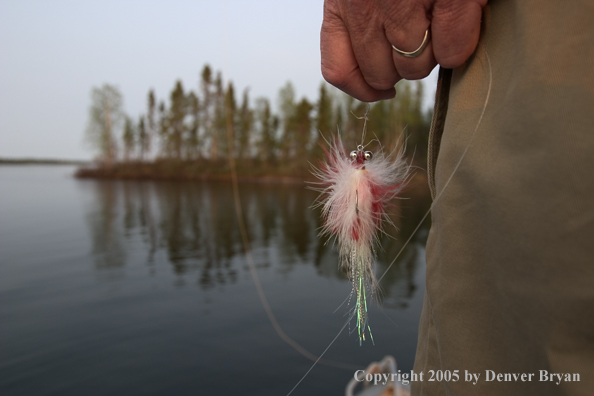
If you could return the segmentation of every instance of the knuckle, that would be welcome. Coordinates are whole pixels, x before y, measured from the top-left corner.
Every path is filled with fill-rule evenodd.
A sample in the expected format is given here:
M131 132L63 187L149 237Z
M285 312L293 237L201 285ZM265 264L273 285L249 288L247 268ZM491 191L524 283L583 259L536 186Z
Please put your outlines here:
M466 61L470 54L467 55L462 53L451 53L453 54L448 54L437 58L439 63L442 67L452 69L460 66Z
M363 92L351 93L347 92L348 94L352 96L359 101L369 103L384 99L382 96L376 93L367 92Z
M322 67L321 70L323 78L329 83L334 86L341 89L348 85L349 77L351 73L326 64L322 63Z
M382 99L382 97L370 89L357 89L352 83L352 74L357 71L353 71L349 72L329 67L322 67L322 76L326 81L337 88L358 100L365 102L373 102Z
M397 80L398 79L394 77L386 78L377 77L373 76L375 77L365 77L365 81L373 88L379 90L386 90L392 88L396 84Z
M413 70L403 71L400 73L403 78L409 80L417 80L422 79L426 77L430 74L432 69L416 69L418 70Z

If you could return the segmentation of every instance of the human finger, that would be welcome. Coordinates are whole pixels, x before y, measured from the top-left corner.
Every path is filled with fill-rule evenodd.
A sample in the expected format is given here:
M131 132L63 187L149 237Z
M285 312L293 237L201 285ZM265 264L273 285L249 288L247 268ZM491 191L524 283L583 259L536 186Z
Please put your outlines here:
M423 33L418 26L408 31L415 31L409 35L416 38L416 45L405 44L408 46L403 48L399 43L398 46L392 43L392 54L393 62L396 66L399 75L408 80L414 80L421 79L429 75L433 69L437 64L433 52L433 46L431 38L431 28L429 25ZM397 39L392 39L391 42L395 42L400 41ZM409 43L413 40L407 40Z
M352 48L350 34L342 18L333 7L333 2L326 0L324 10L324 18L320 35L322 76L331 84L359 100L368 102L392 98L396 93L392 83L387 89L378 89L371 86L364 78Z
M432 15L433 52L436 60L440 65L446 68L454 68L462 65L473 53L478 43L480 32L480 28L482 11L482 7L486 5L487 1L483 0L462 1L454 2L450 0L444 0L435 2Z
M393 50L393 46L407 52L415 51L423 41L424 34L430 27L430 21L429 17L431 6L430 1L420 0L399 1L391 0L376 0L374 1L353 1L345 2L341 10L344 16L351 40L354 53L364 78L373 88L384 89L393 85L402 78L411 79L419 79L428 75L437 63L432 53L432 46L425 47L418 56L407 57Z
M375 89L384 90L393 87L401 78L397 71L392 58L391 46L385 34L386 12L377 1L341 1L340 13L348 30L354 55L364 78L367 83Z

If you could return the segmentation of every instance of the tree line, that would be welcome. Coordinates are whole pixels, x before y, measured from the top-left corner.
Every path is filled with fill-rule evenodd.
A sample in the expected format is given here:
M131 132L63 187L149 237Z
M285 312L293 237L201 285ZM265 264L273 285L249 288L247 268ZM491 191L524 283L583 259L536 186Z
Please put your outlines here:
M152 89L148 92L146 112L134 120L123 111L123 96L117 87L107 84L92 89L87 138L98 152L97 163L107 168L130 163L198 162L206 166L224 166L231 154L240 167L273 169L287 173L302 173L309 168L309 163L322 157L324 140L339 132L347 150L354 149L360 141L366 114L367 118L367 140L377 138L387 151L406 140L408 154L420 160L424 160L431 113L423 110L423 84L418 81L414 83L403 81L398 83L396 98L371 104L360 102L324 83L320 85L317 100L311 103L307 98L297 98L294 86L289 81L279 90L276 111L268 98L259 97L252 103L247 88L238 96L232 81L225 83L220 72L215 72L206 64L200 73L197 90L186 90L181 81L177 81L168 98L159 100Z

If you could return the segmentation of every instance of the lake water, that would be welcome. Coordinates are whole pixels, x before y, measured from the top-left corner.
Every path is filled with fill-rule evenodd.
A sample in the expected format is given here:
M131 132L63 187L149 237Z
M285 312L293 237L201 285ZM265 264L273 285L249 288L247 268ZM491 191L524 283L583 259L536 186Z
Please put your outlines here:
M21 166L0 166L0 395L286 395L313 364L280 337L267 315L250 272L235 213L232 189L228 183L76 180L71 166ZM338 267L336 249L316 236L320 214L309 208L317 194L299 185L240 184L241 202L257 277L274 317L286 335L314 355L320 355L344 325L347 307L341 306L352 286ZM382 280L383 298L370 306L370 323L375 343L367 342L360 346L356 334L350 334L347 327L324 356L331 364L317 364L292 395L341 395L357 367L362 368L390 353L403 371L412 370L424 289L426 225ZM394 238L383 237L376 272L381 275L426 210L427 200L400 200L394 221L401 231L389 230Z

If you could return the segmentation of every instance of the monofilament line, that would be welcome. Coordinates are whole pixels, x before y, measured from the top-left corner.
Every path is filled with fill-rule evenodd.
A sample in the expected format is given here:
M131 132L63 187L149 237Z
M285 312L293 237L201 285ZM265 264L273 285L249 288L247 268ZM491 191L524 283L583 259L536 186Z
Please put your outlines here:
M391 268L422 224L442 195L460 166L465 156L472 144L480 125L486 110L490 96L492 85L492 71L490 59L485 47L485 53L489 69L489 83L487 93L482 111L475 128L466 147L451 174L444 185L444 186L433 201L430 207L427 211L395 257L378 280L378 284L387 273L390 268Z
M342 327L338 333L326 348L303 376L292 389L291 389L287 395L288 396L295 390L298 386L307 376L316 365L318 362L324 355L338 338L349 323L352 318L352 316L351 316Z
M474 130L465 149L441 191L437 195L430 207L420 221L395 257L384 272L377 282L381 281L388 271L396 261L416 233L431 211L436 202L440 199L442 195L460 166L472 143L481 123L489 101L492 85L492 69L490 59L485 47L485 53L489 69L489 83L487 93L481 114ZM349 322L347 321L336 336L320 356L318 360L322 357L340 335ZM288 396L290 395L316 365L317 360L287 395Z
M260 301L273 328L280 338L303 356L312 361L334 367L351 370L359 368L351 364L326 360L321 360L321 356L316 356L308 351L284 332L277 320L273 312L267 299L258 276L251 251L247 230L243 218L243 214L240 199L236 167L234 155L232 153L229 157L235 209L236 216L246 259L251 277L259 297ZM229 111L227 111L226 118L227 136L229 147L233 147L233 127Z

